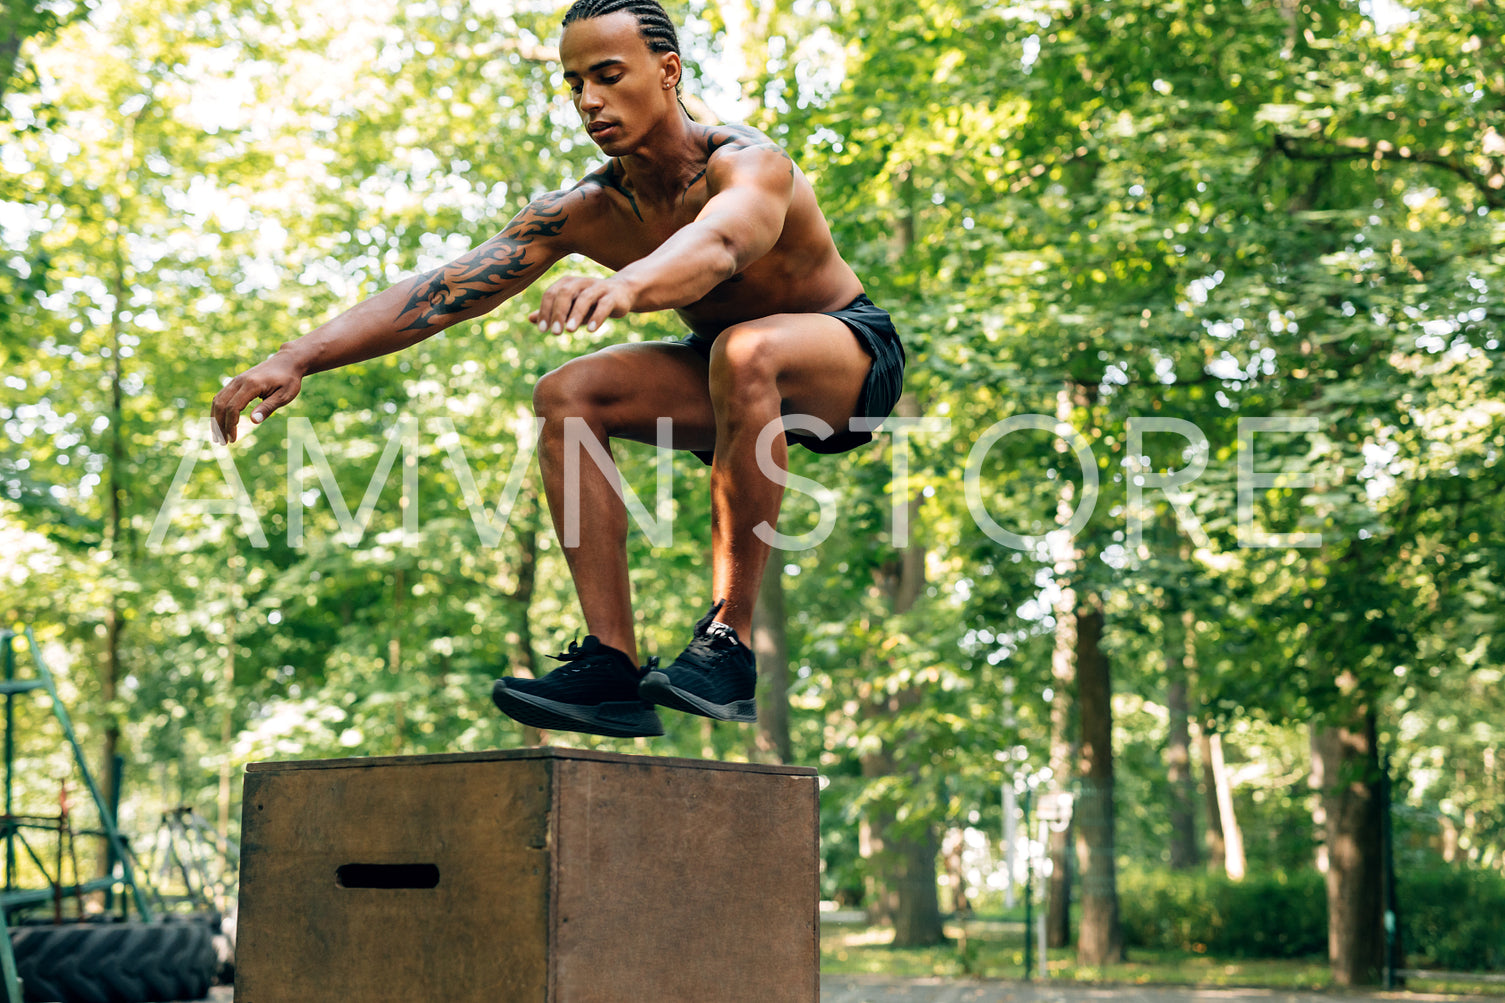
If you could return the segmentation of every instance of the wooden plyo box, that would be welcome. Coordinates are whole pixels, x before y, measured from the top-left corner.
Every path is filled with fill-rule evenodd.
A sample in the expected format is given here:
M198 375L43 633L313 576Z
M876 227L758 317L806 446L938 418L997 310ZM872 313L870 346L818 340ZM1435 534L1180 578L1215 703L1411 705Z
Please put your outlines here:
M732 1003L818 1000L818 784L815 770L542 748L470 754L251 764L245 774L235 1003Z

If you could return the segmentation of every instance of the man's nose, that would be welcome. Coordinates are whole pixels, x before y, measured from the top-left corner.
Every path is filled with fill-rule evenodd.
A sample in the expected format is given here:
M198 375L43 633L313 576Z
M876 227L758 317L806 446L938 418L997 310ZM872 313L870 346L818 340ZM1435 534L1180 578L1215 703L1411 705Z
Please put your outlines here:
M580 100L580 106L582 110L599 110L603 105L603 101L599 90L588 85L583 85Z

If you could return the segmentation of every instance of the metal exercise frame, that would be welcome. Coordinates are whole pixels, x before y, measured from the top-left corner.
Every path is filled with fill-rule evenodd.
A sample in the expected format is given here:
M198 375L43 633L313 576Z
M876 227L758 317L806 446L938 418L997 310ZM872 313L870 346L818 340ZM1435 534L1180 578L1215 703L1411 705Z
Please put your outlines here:
M134 905L142 920L151 920L152 912L134 874L131 853L117 827L116 822L92 776L65 707L57 693L54 677L45 663L32 630L28 626L23 635L0 627L0 659L3 663L4 677L0 682L0 694L5 698L3 747L4 761L4 811L0 818L0 839L3 843L4 881L0 889L0 971L8 1003L21 1003L22 997L9 934L10 914L15 910L122 886L128 888ZM61 841L64 822L14 814L14 701L18 696L39 690L46 692L52 713L60 724L85 785L96 806L105 836L121 869L120 877L111 876L84 882L75 874L75 884L63 887L61 867L48 888L29 890L16 888L17 843L45 874L47 869L38 853L26 840L22 830L27 828L58 832ZM16 641L24 635L35 667L35 678L17 679Z

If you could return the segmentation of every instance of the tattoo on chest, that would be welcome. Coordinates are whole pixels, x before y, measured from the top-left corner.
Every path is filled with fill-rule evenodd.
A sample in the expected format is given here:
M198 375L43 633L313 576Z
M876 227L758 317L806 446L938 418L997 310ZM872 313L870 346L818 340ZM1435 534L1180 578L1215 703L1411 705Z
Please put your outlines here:
M609 164L604 172L593 173L583 180L581 184L589 184L619 193L626 199L635 216L640 222L644 220L636 199L633 193L623 185L617 160L613 159Z
M528 258L529 244L533 238L558 236L569 217L560 205L568 193L557 193L535 201L499 235L467 254L416 280L410 297L397 316L403 317L417 311L412 320L403 330L409 331L426 329L486 298L501 293L505 284L525 276L532 265Z
M687 202L690 192L698 182L702 180L707 173L707 168L702 168L687 184L684 191L681 196L680 200L681 206Z

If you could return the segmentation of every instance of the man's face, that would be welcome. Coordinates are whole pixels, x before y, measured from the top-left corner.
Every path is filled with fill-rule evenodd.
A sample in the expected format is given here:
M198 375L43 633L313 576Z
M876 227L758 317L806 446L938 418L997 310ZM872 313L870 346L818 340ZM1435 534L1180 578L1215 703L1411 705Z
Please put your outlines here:
M573 22L564 29L559 50L566 80L574 103L593 140L608 155L619 155L633 150L667 109L673 107L673 89L679 78L679 59L671 53L652 53L640 33L636 18L625 11L606 16Z

